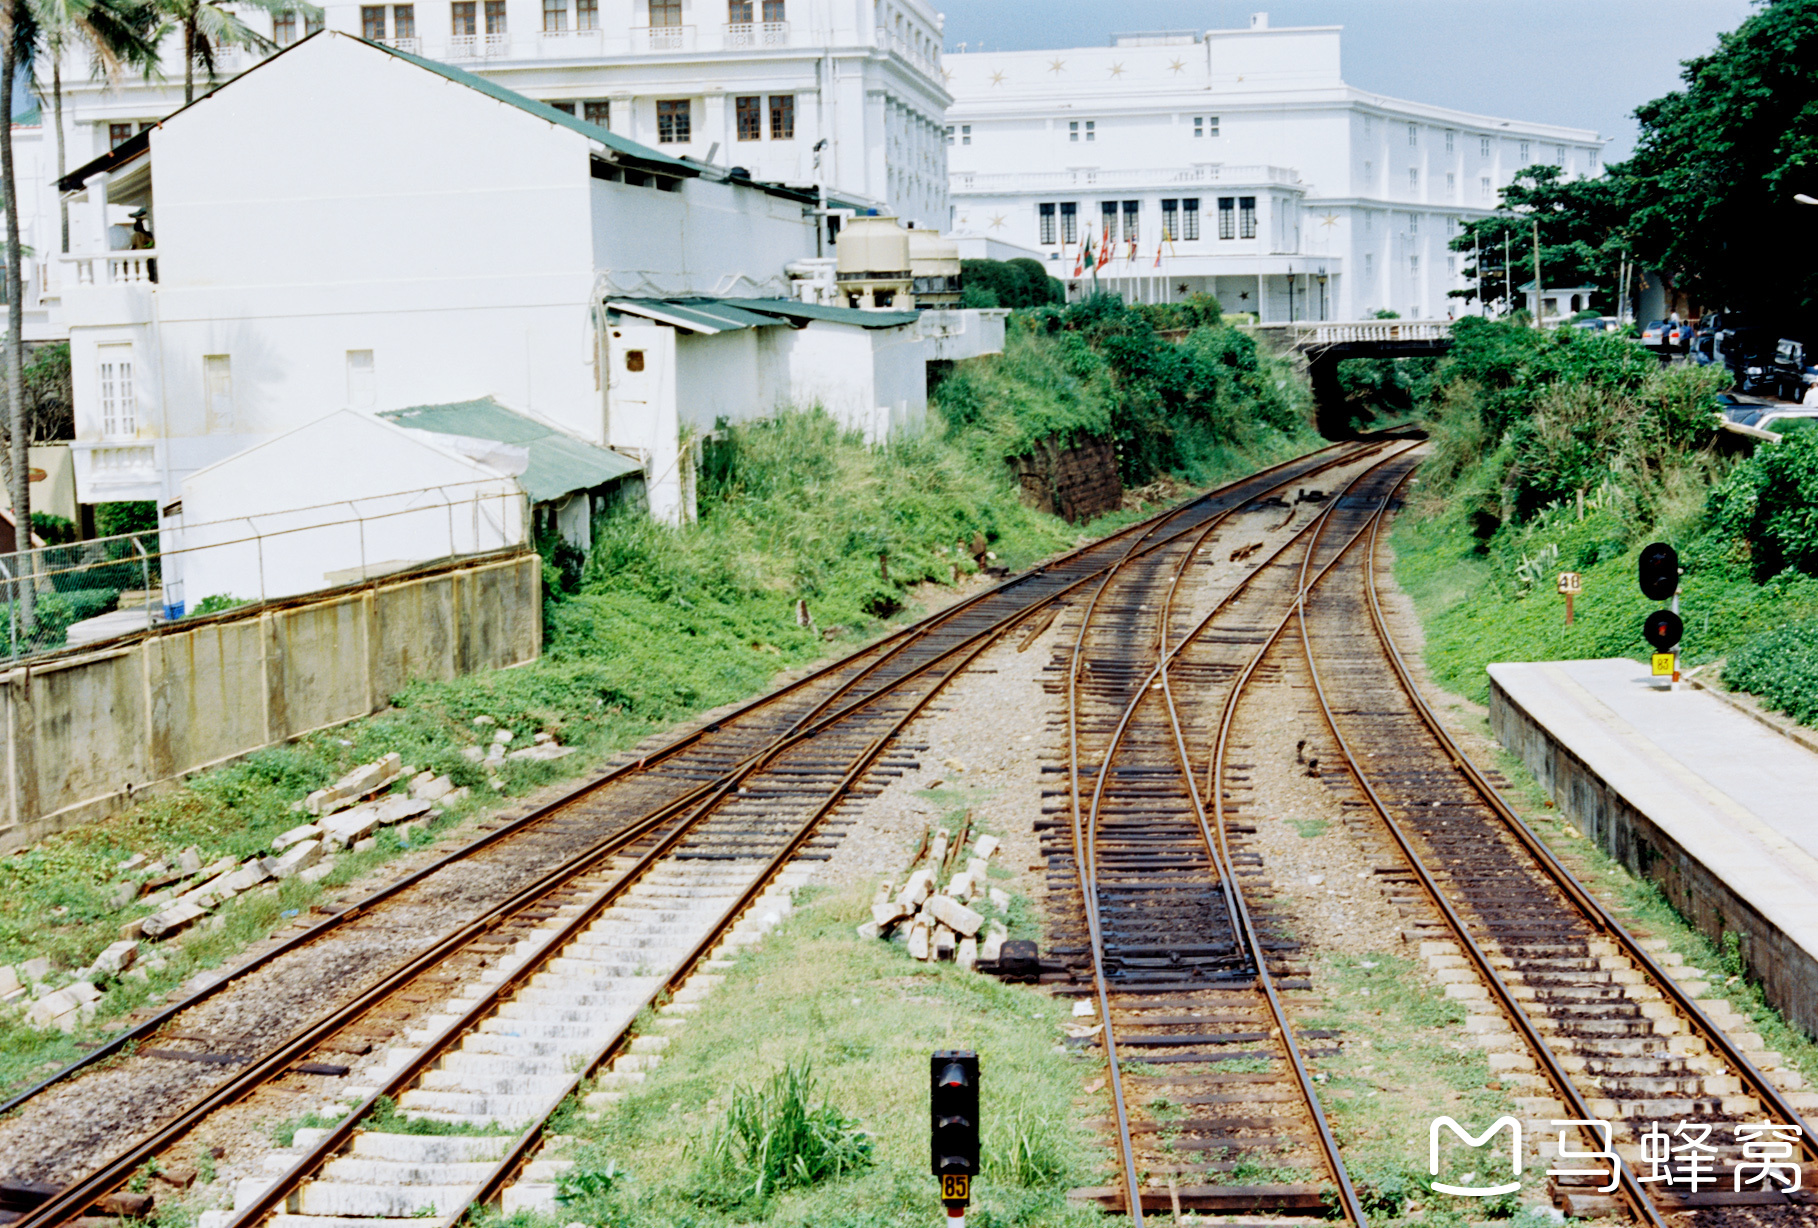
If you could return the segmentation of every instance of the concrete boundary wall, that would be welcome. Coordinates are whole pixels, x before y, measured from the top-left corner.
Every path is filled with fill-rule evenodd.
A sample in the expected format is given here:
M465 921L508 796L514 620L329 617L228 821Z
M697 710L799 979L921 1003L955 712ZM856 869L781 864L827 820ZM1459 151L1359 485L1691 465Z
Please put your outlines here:
M1757 908L1659 827L1538 722L1491 679L1490 723L1496 738L1534 773L1563 816L1628 870L1656 884L1672 905L1703 934L1720 945L1725 933L1737 933L1747 974L1761 983L1766 1000L1807 1035L1818 1035L1818 960Z
M0 675L1 853L114 812L142 793L200 770L379 711L406 682L447 678L535 661L542 645L540 558L534 552L512 551L399 572L353 586L161 625L149 631L29 661Z

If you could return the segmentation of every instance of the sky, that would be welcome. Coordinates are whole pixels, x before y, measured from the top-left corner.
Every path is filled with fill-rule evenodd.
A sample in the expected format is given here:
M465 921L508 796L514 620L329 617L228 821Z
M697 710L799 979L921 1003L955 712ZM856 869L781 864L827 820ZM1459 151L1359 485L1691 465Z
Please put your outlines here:
M1029 49L1105 45L1116 31L1247 28L1252 11L1268 11L1272 26L1343 25L1342 68L1347 84L1376 93L1495 116L1594 129L1607 138L1605 161L1627 158L1636 138L1634 107L1678 88L1681 61L1715 49L1718 33L1737 27L1756 6L1742 0L932 0L945 14L945 48Z

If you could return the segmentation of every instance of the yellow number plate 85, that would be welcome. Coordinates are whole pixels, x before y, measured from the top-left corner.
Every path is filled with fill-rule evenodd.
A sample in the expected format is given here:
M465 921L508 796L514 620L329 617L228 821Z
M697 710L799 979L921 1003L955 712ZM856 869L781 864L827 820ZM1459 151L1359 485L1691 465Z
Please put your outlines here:
M969 1175L943 1175L941 1179L941 1196L942 1200L965 1201L969 1199Z

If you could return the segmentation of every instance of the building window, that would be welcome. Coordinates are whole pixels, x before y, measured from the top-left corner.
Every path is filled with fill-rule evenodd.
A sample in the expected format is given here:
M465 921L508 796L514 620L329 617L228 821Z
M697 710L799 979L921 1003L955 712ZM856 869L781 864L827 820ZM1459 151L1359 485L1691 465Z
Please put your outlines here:
M1447 129L1445 132L1445 152L1449 155L1454 152L1455 130Z
M485 0L484 10L486 33L490 35L504 35L507 31L506 0Z
M687 143L691 141L691 120L690 99L658 100L657 105L658 143Z
M1446 259L1446 270L1448 277L1455 277L1457 272L1456 265L1457 257L1448 255Z
M1095 121L1085 121L1085 141L1090 142L1095 142Z
M324 27L324 19L319 11L315 14L305 14L304 27L305 36L313 35L321 32Z
M568 12L567 0L543 0L543 31L551 33L566 32Z
M1480 179L1480 198L1483 203L1491 203L1494 195L1491 177L1485 176Z
M1530 143L1526 141L1521 141L1518 146L1519 156L1519 161L1525 166L1530 160Z
M273 16L273 32L274 42L281 47L296 41L297 33L296 13L292 11L282 11Z
M769 97L770 127L770 137L774 140L794 140L794 105L795 99L793 95L781 95Z
M1125 200L1123 204L1123 240L1127 242L1134 242L1139 241L1139 221L1140 201L1134 200Z
M972 144L972 126L968 124L961 126L961 145L968 146Z
M1118 202L1114 201L1101 201L1102 239L1103 244L1109 244L1115 241L1117 237L1117 224Z
M414 5L394 5L392 11L394 38L400 40L417 38L414 20Z
M1408 258L1410 276L1417 278L1420 274L1420 256L1417 254L1411 254Z
M1195 138L1204 138L1204 117L1197 116L1193 118L1193 124L1194 130L1193 134Z
M1367 140L1373 137L1373 117L1365 115L1364 120L1364 136Z
M1218 236L1220 240L1234 239L1236 234L1235 217L1235 197L1218 198Z
M133 374L132 348L129 343L97 346L99 384L102 413L102 430L104 437L114 439L133 437L137 432L135 388Z
M1597 149L1592 149L1587 152L1588 165L1594 170L1598 168L1600 160L1600 153Z
M1055 202L1038 203L1039 242L1047 246L1057 243L1056 210Z
M1220 136L1220 120L1218 116L1209 116L1206 118L1207 128L1207 136L1213 138Z
M1257 236L1256 197L1239 197L1239 238L1253 239Z
M1409 216L1409 236L1415 238L1419 237L1420 229L1420 215L1412 212Z
M1200 225L1199 208L1200 202L1198 198L1185 198L1182 202L1183 211L1182 226L1182 239L1194 242L1200 238Z
M1172 241L1178 238L1179 200L1165 198L1161 201L1162 223L1161 237L1167 241Z
M955 127L951 125L945 126L945 138L947 146L951 146L955 144Z
M1419 168L1414 168L1410 167L1408 172L1410 192L1418 192L1419 188Z
M384 6L362 6L360 10L362 26L362 37L371 41L383 41L387 36L386 10Z
M1486 136L1480 136L1480 157L1487 160L1491 155L1491 139Z
M762 133L761 96L737 96L735 100L735 117L736 139L740 141L753 141L761 139Z
M604 129L610 129L611 116L610 111L610 102L606 100L592 100L582 103L584 121Z
M576 111L576 105L574 101L550 100L547 105L559 111L571 116L575 115Z
M133 136L133 125L129 123L110 123L108 127L109 135L109 149L115 148Z
M1364 256L1364 273L1366 278L1373 277L1373 268L1374 258L1372 253L1366 253Z
M1364 229L1367 234L1373 231L1373 214L1369 211L1364 211L1362 215L1363 217Z
M453 36L471 38L477 35L477 0L456 0L451 6L451 26Z
M763 20L767 23L780 23L786 21L786 0L763 0Z
M1446 188L1447 198L1451 199L1455 193L1456 189L1456 174L1453 172L1447 172L1446 179Z
M1061 202L1060 207L1061 229L1062 242L1066 244L1078 242L1078 211L1077 202Z
M1407 126L1408 145L1411 147L1418 147L1418 126L1410 122Z
M1373 162L1366 160L1363 164L1363 179L1366 184L1373 184Z
M653 27L673 27L682 25L682 0L648 0L649 25Z
M373 350L346 350L347 395L349 406L356 408L371 408L376 402L376 385Z
M734 25L748 25L754 21L754 11L753 0L728 0L728 23Z
M1566 163L1566 147L1558 144L1555 148L1555 163L1563 169Z
M206 355L203 360L204 366L204 389L209 429L213 430L231 425L234 420L230 359L229 355Z
M598 11L598 0L576 0L576 29L584 31L598 30L599 26Z
M1078 143L1080 134L1080 125L1079 121L1069 121L1069 141Z

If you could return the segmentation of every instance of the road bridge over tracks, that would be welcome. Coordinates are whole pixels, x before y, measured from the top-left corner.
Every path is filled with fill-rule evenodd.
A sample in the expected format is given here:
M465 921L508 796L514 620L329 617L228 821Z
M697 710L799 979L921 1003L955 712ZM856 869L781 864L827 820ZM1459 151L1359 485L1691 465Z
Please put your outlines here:
M1317 409L1319 430L1330 439L1352 434L1343 391L1338 379L1338 364L1346 359L1435 357L1445 354L1451 346L1451 320L1372 319L1359 321L1312 321L1259 325L1252 330L1258 339L1280 352L1296 355L1306 364Z

